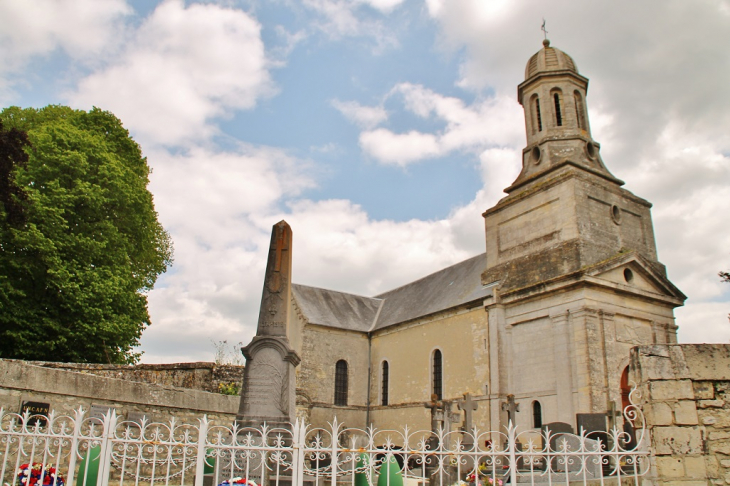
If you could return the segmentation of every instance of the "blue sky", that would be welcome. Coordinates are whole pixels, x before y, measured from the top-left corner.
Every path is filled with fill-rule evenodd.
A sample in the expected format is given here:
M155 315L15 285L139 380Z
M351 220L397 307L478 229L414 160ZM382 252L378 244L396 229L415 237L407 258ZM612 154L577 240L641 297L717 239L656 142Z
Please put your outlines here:
M730 160L730 97L725 95L730 81L730 4L722 0L578 2L571 0L295 0L246 1L0 0L0 101L2 105L39 106L64 103L83 110L95 105L115 113L139 142L153 169L150 187L162 222L174 238L176 262L149 295L152 325L141 338L145 363L213 359L215 341L248 342L255 330L270 227L285 218L295 232L294 277L296 282L368 295L379 293L481 252L484 248L483 211L497 202L516 175L525 141L523 114L515 95L529 57L541 47L543 17L553 45L569 53L591 83L587 99L593 135L610 170L635 194L652 201L658 252L672 279L690 298L677 313L681 342L727 342L730 338L730 285L720 283L716 272L730 269Z

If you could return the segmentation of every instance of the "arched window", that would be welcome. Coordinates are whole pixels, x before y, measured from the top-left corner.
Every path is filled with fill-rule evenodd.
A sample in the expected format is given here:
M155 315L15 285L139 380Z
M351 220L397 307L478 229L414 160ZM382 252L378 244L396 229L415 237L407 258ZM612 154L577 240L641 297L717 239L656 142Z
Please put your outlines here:
M585 115L584 107L583 102L581 95L578 91L575 91L574 94L575 105L578 128L582 130L586 130Z
M533 128L533 133L535 132L534 127L537 127L537 131L542 131L542 123L540 107L539 101L539 97L535 96L533 98L533 109L534 113Z
M541 428L543 423L542 420L542 413L541 404L536 400L532 402L533 424L533 428Z
M348 366L346 360L340 360L336 362L335 379L335 384L334 405L346 406L348 399Z
M386 360L382 362L381 379L381 405L388 405L389 399L389 364Z
M432 361L432 377L433 389L432 393L437 396L438 401L443 399L443 370L442 353L438 349L434 351Z
M557 91L553 94L553 98L555 107L555 121L557 126L562 126L562 117L561 102L560 95Z

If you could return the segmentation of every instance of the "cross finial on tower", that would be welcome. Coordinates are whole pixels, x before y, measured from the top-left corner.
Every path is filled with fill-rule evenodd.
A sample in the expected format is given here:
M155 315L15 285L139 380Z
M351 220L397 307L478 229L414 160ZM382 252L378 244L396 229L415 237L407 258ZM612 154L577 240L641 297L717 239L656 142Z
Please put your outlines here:
M542 24L541 29L544 33L544 39L547 40L547 35L548 31L546 29L546 21L543 17L543 20Z

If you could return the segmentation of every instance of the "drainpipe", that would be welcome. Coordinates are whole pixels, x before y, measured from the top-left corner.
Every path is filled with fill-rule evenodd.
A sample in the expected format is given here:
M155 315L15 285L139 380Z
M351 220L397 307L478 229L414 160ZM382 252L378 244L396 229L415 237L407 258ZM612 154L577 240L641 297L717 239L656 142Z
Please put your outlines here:
M371 354L372 342L371 333L369 332L367 333L368 343L368 367L367 390L366 413L366 428L370 426L370 418L371 396L371 385L372 353Z
M367 335L368 341L368 370L367 387L366 420L366 428L370 426L371 393L372 357L372 335L378 322L380 314L382 310L384 302L382 299Z

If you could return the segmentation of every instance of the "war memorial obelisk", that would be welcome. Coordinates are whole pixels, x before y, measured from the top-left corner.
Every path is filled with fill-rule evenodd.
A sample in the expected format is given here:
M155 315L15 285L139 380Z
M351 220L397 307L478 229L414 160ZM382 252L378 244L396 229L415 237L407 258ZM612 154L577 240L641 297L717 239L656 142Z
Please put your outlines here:
M291 292L292 230L284 220L273 226L256 335L248 345L242 349L246 362L240 405L236 420L238 425L244 427L257 427L265 423L270 426L288 428L295 416L296 379L295 370L301 359L291 347L287 335L288 327Z

